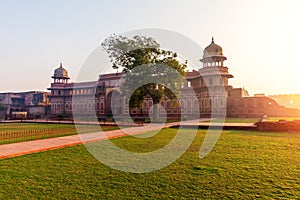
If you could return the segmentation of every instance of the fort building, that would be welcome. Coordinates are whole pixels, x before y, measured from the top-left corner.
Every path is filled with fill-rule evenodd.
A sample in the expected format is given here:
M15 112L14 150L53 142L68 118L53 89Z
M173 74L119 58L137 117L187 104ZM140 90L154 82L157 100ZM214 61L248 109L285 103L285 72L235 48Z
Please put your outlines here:
M186 73L185 79L180 88L180 95L178 99L169 99L166 94L162 99L159 105L159 115L166 115L170 118L178 118L183 115L188 118L203 117L241 117L246 118L267 116L300 116L299 110L294 108L287 108L278 104L276 100L261 94L250 96L245 88L235 88L228 83L233 77L225 63L227 59L224 54L222 47L216 44L213 37L211 43L204 49L202 58L199 60L202 64L198 70L188 71ZM121 117L125 114L147 118L153 111L153 100L149 97L145 97L139 109L135 108L129 109L126 105L129 100L126 96L122 95L121 88L125 81L126 73L120 73L100 74L98 80L89 82L69 82L70 78L67 69L66 70L61 63L59 67L55 69L52 77L53 81L48 89L50 92L37 91L0 93L0 101L8 107L5 113L6 118L13 118L18 114L26 113L26 117L49 117L53 118L62 117L71 118L75 115L88 117L94 114L99 118L113 117Z
M200 60L202 64L201 69L192 71L186 73L185 81L182 85L179 99L169 99L165 95L160 103L159 114L174 118L184 115L191 119L196 116L205 117L215 116L238 117L260 117L264 115L275 116L300 116L299 110L285 107L278 104L275 100L265 96L249 96L248 92L243 88L234 88L228 83L233 76L224 62L228 59L224 56L222 47L216 44L213 38L211 42L203 51L203 56ZM89 82L69 83L68 71L61 65L54 71L53 82L48 89L52 93L48 96L51 104L49 116L54 117L61 116L73 118L73 114L84 116L89 116L94 113L100 118L106 117L114 114L114 116L128 114L146 117L153 112L153 102L151 98L145 98L140 108L128 110L125 106L125 102L128 102L128 98L123 96L120 88L124 82L126 74L120 73L100 74L98 81Z

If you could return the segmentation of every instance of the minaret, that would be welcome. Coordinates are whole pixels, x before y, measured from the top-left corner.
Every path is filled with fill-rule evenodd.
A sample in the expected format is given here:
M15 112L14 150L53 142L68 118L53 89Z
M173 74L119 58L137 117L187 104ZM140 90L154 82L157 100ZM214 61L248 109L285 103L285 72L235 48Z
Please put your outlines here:
M218 116L222 116L226 115L226 102L228 95L228 90L231 88L228 84L228 79L234 77L228 73L228 68L224 66L224 61L228 59L224 56L222 47L216 44L213 37L212 38L211 44L206 47L203 52L203 56L201 60L199 60L203 63L203 67L199 70L201 77L202 81L201 90L203 94L207 94L207 96L204 95L201 97L204 103L201 103L202 107L200 110L202 109L202 115L212 116L213 117Z
M60 63L60 66L54 70L54 75L51 77L55 80L51 83L51 87L47 89L51 91L51 95L49 95L49 97L51 104L51 110L50 112L51 116L55 117L60 116L65 116L66 114L70 115L70 104L72 96L71 97L72 91L72 87L68 86L68 82L70 78L68 75L68 71L64 68L63 67L62 63ZM66 113L66 102L68 102L68 110Z

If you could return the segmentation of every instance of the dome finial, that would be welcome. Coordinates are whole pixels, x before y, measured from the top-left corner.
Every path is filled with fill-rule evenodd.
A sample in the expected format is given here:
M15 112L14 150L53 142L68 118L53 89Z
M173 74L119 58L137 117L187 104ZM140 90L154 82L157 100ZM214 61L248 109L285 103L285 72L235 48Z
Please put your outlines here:
M212 43L214 43L214 37L212 37Z
M62 62L60 62L60 68L62 68Z

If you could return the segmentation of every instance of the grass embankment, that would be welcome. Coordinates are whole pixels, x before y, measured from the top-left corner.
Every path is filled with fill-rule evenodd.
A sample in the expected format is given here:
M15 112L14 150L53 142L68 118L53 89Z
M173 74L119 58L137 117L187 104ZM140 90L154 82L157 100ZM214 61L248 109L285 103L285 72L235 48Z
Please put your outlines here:
M102 164L91 155L82 145L7 159L0 161L0 199L37 199L41 198L56 199L125 199L143 199L147 198L156 199L164 199L168 198L175 199L185 198L222 199L252 199L256 198L269 199L283 198L288 199L297 199L300 195L300 134L294 133L276 133L237 131L223 131L221 136L212 152L203 159L198 158L199 150L204 138L206 131L200 129L193 143L185 154L171 165L155 172L143 174L133 174L114 170ZM114 143L123 148L136 152L143 152L157 149L169 142L176 133L177 129L165 129L154 137L145 139L126 137L113 139ZM190 130L186 129L186 134L191 134Z

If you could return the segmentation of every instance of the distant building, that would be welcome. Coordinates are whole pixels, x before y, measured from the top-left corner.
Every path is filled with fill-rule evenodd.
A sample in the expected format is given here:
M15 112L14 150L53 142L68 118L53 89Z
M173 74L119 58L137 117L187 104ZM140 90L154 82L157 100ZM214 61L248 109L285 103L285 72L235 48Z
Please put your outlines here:
M167 114L168 117L176 117L183 115L191 118L200 114L201 117L210 117L214 112L214 116L241 117L260 117L264 115L275 116L300 116L299 110L286 108L280 105L274 100L261 94L250 97L247 91L243 88L234 88L228 84L228 80L234 77L228 71L228 67L224 66L224 61L228 60L223 54L223 49L212 40L211 44L204 49L203 56L201 60L204 66L197 71L187 72L185 81L182 86L180 98L176 100L169 99L165 96L160 103L159 114ZM50 89L51 93L49 97L51 104L50 116L55 117L61 116L70 117L74 114L84 116L89 116L94 112L99 118L113 115L129 114L143 116L147 117L149 113L152 113L152 107L153 103L151 98L145 98L143 103L141 109L133 109L129 111L125 106L125 102L129 100L121 94L120 86L124 83L124 73L115 73L99 75L99 80L92 82L69 83L68 71L61 64L59 68L55 69ZM192 98L192 92L196 93L196 97ZM75 98L75 102L71 101Z
M31 118L38 117L48 116L50 109L50 103L48 99L49 92L35 91L29 91L27 92L14 92L0 93L0 102L4 103L7 107L6 114L5 112L6 118L14 118L15 113L14 115L13 113L19 112L20 113L26 113L26 116Z

